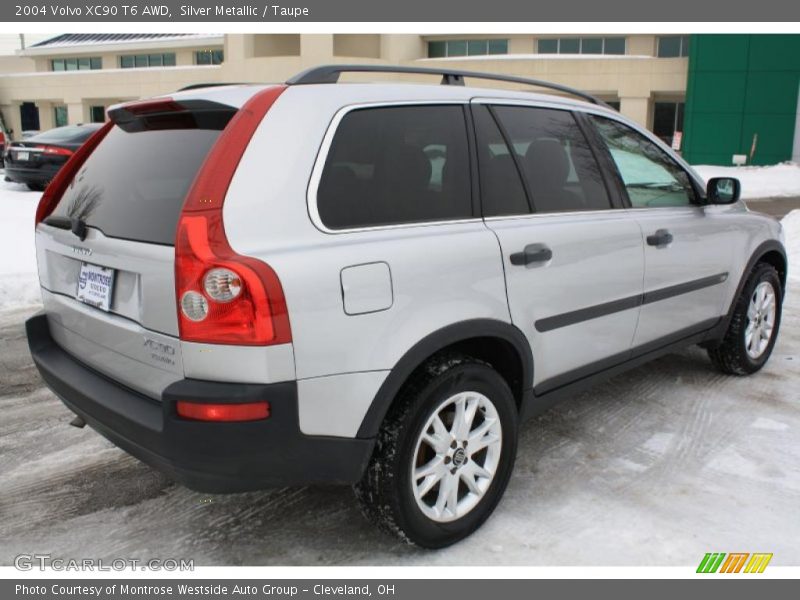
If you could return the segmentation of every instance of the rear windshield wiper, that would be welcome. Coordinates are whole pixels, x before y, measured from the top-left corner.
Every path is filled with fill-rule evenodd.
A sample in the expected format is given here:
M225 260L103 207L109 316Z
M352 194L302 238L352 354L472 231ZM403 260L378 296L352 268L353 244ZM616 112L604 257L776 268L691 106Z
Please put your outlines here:
M75 217L72 218L63 216L52 215L44 219L44 223L53 227L69 230L82 241L84 241L87 235L87 228L86 224L82 219Z

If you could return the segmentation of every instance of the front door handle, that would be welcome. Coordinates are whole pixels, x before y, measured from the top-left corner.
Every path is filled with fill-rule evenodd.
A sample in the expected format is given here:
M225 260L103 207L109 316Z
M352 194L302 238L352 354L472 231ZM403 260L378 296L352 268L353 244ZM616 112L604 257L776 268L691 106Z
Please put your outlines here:
M646 240L648 245L658 247L664 247L673 242L673 236L668 230L664 229L658 229L654 234L647 236Z
M544 244L530 244L525 247L523 251L511 254L510 259L511 264L517 266L526 266L533 263L541 263L546 262L552 259L552 250Z

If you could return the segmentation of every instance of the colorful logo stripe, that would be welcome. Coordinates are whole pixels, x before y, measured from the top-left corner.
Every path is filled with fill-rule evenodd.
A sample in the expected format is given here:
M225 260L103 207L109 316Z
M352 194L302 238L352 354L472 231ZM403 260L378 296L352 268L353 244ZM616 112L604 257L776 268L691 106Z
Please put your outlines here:
M706 553L696 570L697 573L739 573L743 571L745 573L763 573L773 556L773 553Z

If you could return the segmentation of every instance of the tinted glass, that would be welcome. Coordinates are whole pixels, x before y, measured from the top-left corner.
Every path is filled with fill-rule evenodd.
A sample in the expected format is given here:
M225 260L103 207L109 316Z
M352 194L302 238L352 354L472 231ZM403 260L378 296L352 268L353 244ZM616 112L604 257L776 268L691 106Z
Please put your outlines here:
M488 44L486 40L469 40L468 43L468 55L486 55L488 52Z
M663 36L658 39L658 57L676 57L681 56L681 36Z
M560 41L559 53L564 54L578 54L580 51L580 39L576 38L562 38Z
M326 227L336 229L468 218L472 216L466 128L462 106L409 106L354 110L345 115L336 131L324 168L317 195L319 216Z
M52 62L52 70L55 71L64 71L65 69L65 63L63 59L54 59Z
M448 45L447 56L465 56L467 53L467 41L448 41Z
M603 38L585 38L582 40L581 51L584 54L603 54Z
M447 44L443 41L437 41L433 42L428 42L428 56L431 58L436 58L445 57L446 55Z
M488 40L488 54L508 54L508 40L496 40Z
M604 47L604 54L625 55L625 49L626 43L624 37L617 37L613 38L605 38Z
M164 67L165 66L175 66L176 64L176 55L173 53L166 53L168 54L164 54L162 58Z
M115 125L83 165L57 206L54 215L82 218L89 226L99 228L105 236L168 245L174 244L177 220L187 192L209 150L219 135L219 130L207 129L150 130L127 132Z
M526 214L531 212L525 190L513 157L492 115L486 106L476 105L473 111L477 140L482 210L485 216L501 216Z
M558 39L542 39L538 41L538 53L543 54L554 54L558 52Z
M84 141L94 133L99 127L95 125L75 125L60 127L33 136L30 140L36 142L57 144L58 143L79 143ZM56 107L63 110L66 116L66 107Z
M624 183L632 206L638 208L677 206L685 206L690 204L694 198L694 192L688 176L684 170L658 146L634 130L621 123L600 117L592 117L610 152Z
M134 66L134 57L132 56L124 56L120 57L120 64L121 68L133 68Z
M102 59L99 57L92 57L90 60L90 65L92 70L97 70L102 68Z
M585 139L572 114L567 111L522 107L498 106L494 110L508 136L521 165L536 212L554 212L584 210L599 210L611 207L600 169Z

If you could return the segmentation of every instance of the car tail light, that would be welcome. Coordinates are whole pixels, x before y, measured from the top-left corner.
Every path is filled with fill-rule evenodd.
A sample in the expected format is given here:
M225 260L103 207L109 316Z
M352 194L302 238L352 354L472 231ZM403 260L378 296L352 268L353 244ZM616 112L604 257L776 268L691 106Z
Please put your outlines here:
M44 192L38 205L35 218L36 226L52 213L67 188L82 165L107 134L112 127L114 123L108 122L94 133L79 147L59 170Z
M270 414L270 405L267 401L260 402L225 404L196 403L187 401L178 401L176 407L178 416L191 420L225 422L235 422L261 420L269 418Z
M272 268L262 261L237 254L230 246L225 235L222 214L223 203L230 183L240 160L256 129L285 86L275 86L257 93L234 115L207 156L188 194L178 222L175 247L175 274L179 329L181 340L196 342L241 345L267 345L291 342L289 319L281 283Z
M49 155L66 156L72 156L74 152L68 149L55 146L41 146L36 149L40 150L45 154Z

